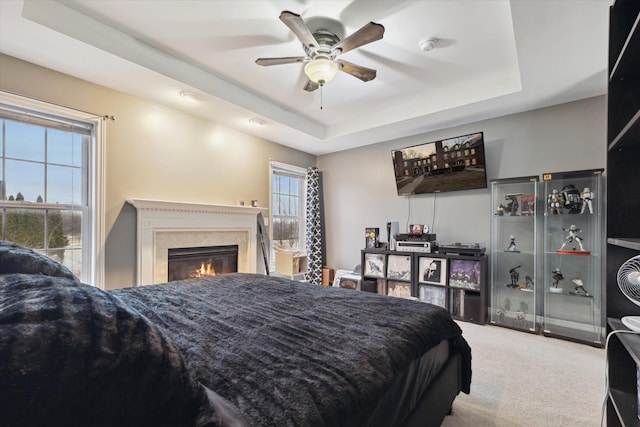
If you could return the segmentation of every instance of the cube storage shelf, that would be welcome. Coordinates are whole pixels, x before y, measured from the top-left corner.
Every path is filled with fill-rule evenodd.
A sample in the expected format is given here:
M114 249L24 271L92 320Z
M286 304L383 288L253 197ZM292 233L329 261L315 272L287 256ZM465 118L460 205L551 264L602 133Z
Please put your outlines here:
M487 300L486 286L487 268L487 259L486 255L472 256L400 251L392 251L381 249L369 248L363 250L361 255L362 275L362 282L373 280L377 282L377 292L386 295L411 298L443 307L448 310L453 318L480 324L486 324Z

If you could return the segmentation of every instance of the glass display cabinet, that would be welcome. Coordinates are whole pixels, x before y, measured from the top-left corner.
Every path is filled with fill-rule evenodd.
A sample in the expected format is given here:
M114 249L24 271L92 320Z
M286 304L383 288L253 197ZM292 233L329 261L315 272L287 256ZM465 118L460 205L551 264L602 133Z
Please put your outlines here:
M603 248L603 195L602 169L594 170L543 174L545 206L544 221L544 307L543 334L601 346L604 338L604 316L602 308L604 281L602 252Z
M539 332L537 317L539 310L537 302L540 296L538 290L537 235L539 204L538 192L539 182L537 176L492 180L491 185L492 205L495 209L492 217L491 228L490 284L491 290L490 323L495 325L533 332Z

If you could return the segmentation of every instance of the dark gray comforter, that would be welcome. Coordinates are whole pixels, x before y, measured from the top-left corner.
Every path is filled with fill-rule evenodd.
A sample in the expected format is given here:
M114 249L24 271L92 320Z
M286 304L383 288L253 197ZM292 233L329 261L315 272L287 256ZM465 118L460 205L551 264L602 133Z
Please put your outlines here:
M469 347L461 336L461 331L445 310L432 305L374 294L334 288L325 288L268 276L238 273L202 279L194 279L157 285L115 290L110 292L144 315L167 334L182 353L188 367L198 381L232 403L254 425L287 426L362 425L376 405L376 401L389 387L394 377L404 372L408 364L445 339L450 340L452 351L463 355L463 391L469 392L471 371Z

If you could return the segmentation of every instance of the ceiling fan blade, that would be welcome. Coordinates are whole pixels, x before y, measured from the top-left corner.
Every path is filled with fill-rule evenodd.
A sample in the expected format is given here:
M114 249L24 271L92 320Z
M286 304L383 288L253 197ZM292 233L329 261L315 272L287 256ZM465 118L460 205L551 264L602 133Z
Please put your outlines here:
M314 82L310 80L307 80L307 82L304 88L305 91L311 92L316 90L319 88L319 84Z
M357 31L341 41L335 44L332 48L333 50L340 49L341 53L343 53L375 41L382 39L385 30L383 26L373 22L369 22Z
M306 48L318 46L316 40L304 22L300 15L294 13L289 11L283 11L280 16L280 20L291 30L302 43Z
M357 78L365 82L375 79L377 74L376 70L361 66L353 64L343 60L337 60L336 62L340 65L340 70Z
M305 57L281 57L279 58L259 58L255 60L256 64L264 66L268 66L286 64L304 62Z

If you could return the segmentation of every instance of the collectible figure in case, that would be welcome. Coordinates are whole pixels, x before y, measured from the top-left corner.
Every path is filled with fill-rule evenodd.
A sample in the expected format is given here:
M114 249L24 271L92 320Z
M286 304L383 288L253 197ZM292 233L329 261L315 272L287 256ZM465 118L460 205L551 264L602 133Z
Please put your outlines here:
M562 195L558 190L554 189L551 194L549 194L547 198L548 210L550 214L562 214L562 210L564 203L564 199Z
M521 215L526 216L531 216L535 215L535 196L532 194L523 194L521 197Z
M515 193L513 194L509 194L505 195L505 200L508 200L507 206L504 208L506 212L508 212L510 216L517 216L518 214L518 210L519 206L518 197L523 193Z
M564 277L559 267L557 267L552 270L552 280L553 278L552 286L548 289L552 292L557 293L561 293L563 289L558 287L559 282L564 279Z
M569 292L572 293L570 294L588 297L592 297L592 295L588 293L584 287L583 281L579 278L577 277L572 280L572 282L574 285L574 291Z
M580 212L582 207L582 200L580 192L576 188L574 184L567 184L562 189L562 196L564 200L564 206L567 210L569 214L576 214Z
M580 213L582 214L584 213L586 208L588 208L590 214L593 214L593 202L594 194L590 189L589 187L585 187L581 193L580 192L580 196L582 200L582 207Z
M517 270L522 266L520 265L517 266L512 268L509 271L511 282L510 284L507 284L507 287L517 288L518 287L519 273Z
M515 237L512 235L510 235L510 242L506 250L508 252L513 252L518 253L520 252L517 248L515 241Z
M583 239L577 234L582 231L574 225L572 225L568 228L563 228L562 230L568 233L560 249L556 251L557 253L570 254L586 255L590 254L590 251L584 249L582 242ZM575 245L570 249L564 249L567 244L573 244L576 241L580 249L576 249Z

